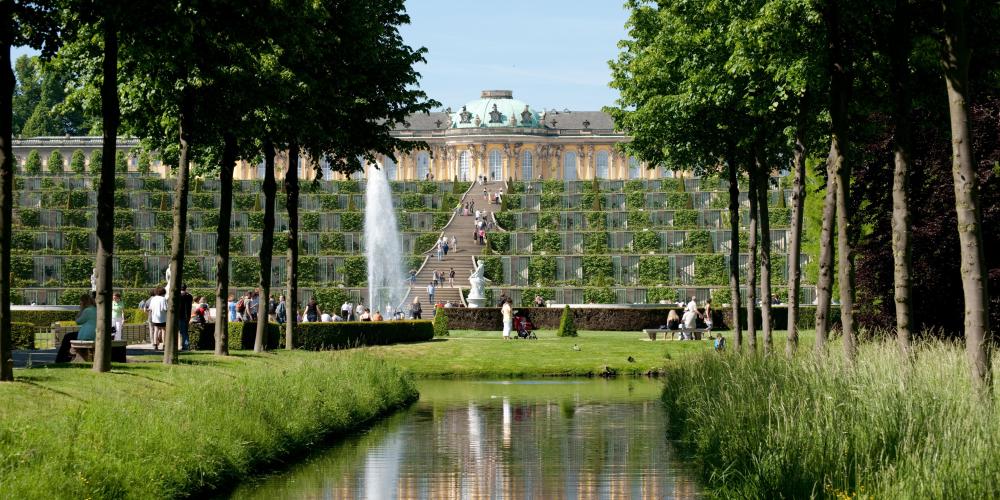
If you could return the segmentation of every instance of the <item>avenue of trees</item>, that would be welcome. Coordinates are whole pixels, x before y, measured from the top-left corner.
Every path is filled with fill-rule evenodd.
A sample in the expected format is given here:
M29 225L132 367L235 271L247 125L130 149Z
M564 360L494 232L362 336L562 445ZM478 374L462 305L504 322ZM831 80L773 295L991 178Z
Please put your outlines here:
M265 219L260 273L262 298L268 297L276 195L275 158L283 150L289 158L284 184L289 218L288 309L296 311L298 238L298 157L311 158L315 169L324 159L334 171L348 174L362 169L362 161L421 146L391 137L389 131L409 114L428 111L437 104L418 89L414 64L423 60L424 49L414 49L403 43L397 27L409 22L401 0L251 1L220 0L168 2L90 1L0 1L3 81L0 123L0 276L10 276L13 161L10 144L14 133L38 134L100 132L105 140L98 173L97 330L94 371L110 370L111 300L113 291L115 150L117 136L126 134L141 138L144 150L156 150L174 169L175 189L170 270L173 284L183 283L189 179L196 164L202 173L219 176L222 188L217 247L217 311L227 310L229 256L233 170L237 161L265 162ZM0 379L11 381L10 282L0 279L0 355L4 362ZM163 362L177 363L179 286L171 287ZM18 65L17 89L8 54L13 46L31 46L56 63ZM226 314L220 314L215 325L216 354L227 354ZM263 350L264 322L259 322L256 349ZM290 313L286 334L290 336L295 326Z
M1000 281L998 254L997 203L996 176L1000 176L997 107L1000 88L996 26L1000 13L995 3L945 0L939 3L890 0L867 2L816 0L700 0L677 2L630 1L629 39L620 42L620 55L612 62L613 86L622 93L616 107L608 109L620 127L635 138L624 147L653 164L729 178L732 245L730 273L736 348L758 350L757 329L763 330L763 352L772 352L769 302L771 266L766 190L771 174L786 168L793 177L792 239L789 249L789 354L796 352L801 252L807 191L807 160L823 165L815 169L823 193L817 276L816 351L824 352L833 326L829 310L836 290L840 305L840 330L847 360L855 359L861 327L885 326L893 329L904 357L912 354L912 338L937 327L964 335L974 386L989 389L991 336L988 280ZM741 190L749 199L746 324L740 324L739 205ZM762 324L756 325L752 311L759 292ZM914 214L932 227L914 227ZM921 283L930 272L932 287ZM959 308L937 307L945 301Z

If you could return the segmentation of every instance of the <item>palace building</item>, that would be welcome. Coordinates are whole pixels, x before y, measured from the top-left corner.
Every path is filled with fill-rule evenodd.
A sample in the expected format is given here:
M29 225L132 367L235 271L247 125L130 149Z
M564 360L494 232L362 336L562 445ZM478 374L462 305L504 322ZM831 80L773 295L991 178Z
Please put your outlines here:
M636 158L627 156L616 150L615 144L629 141L630 137L616 130L611 116L601 111L539 110L515 98L511 90L484 90L478 98L455 109L412 115L392 131L395 136L405 140L424 141L429 149L396 154L396 160L384 155L377 163L378 168L384 168L390 180L473 180L482 175L495 179L533 180L542 179L580 180L599 179L652 179L675 176L670 170L649 169ZM92 152L102 147L101 137L37 137L15 140L13 146L19 167L23 167L30 152L35 149L40 155L45 172L49 171L47 163L52 152L59 151L64 159L64 169L69 171L69 161L74 151L81 150L89 159ZM263 161L256 164L243 162L235 168L234 179L258 179L263 177ZM311 162L304 158L300 163L300 178L311 179L315 176ZM130 152L138 146L138 140L120 137L117 149ZM276 159L276 178L282 178L287 164L282 153ZM154 159L151 170L167 177L169 167ZM320 162L324 179L341 179ZM137 169L135 154L128 154L129 171ZM364 174L358 173L354 178L362 178Z

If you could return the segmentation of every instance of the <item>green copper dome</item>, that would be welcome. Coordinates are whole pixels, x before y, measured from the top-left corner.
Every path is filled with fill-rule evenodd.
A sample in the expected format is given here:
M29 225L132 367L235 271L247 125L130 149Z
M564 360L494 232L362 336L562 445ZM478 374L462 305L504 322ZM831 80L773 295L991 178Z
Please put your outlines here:
M450 128L481 128L514 127L541 128L540 116L525 103L512 97L512 91L506 90L484 90L479 99L468 102L457 111L450 113Z

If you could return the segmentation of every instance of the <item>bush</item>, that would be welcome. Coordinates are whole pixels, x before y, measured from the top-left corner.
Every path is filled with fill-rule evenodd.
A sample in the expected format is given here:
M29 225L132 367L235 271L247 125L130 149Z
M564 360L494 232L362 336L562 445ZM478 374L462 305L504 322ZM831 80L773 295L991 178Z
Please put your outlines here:
M116 251L134 251L138 250L138 235L133 231L116 231L114 234L114 247Z
M612 304L617 303L617 296L611 288L605 287L601 287L599 288L587 288L584 292L584 299L586 303L601 304Z
M546 230L532 234L532 248L534 253L538 253L545 252L549 254L558 254L562 249L560 234Z
M293 341L294 347L307 350L315 350L340 349L360 346L383 345L406 342L415 342L431 340L434 336L434 326L430 320L417 321L347 322L319 323L304 323L296 326Z
M638 282L645 285L669 284L671 280L669 257L663 256L641 256L638 268Z
M641 191L635 191L629 192L626 196L626 204L628 208L632 209L636 209L645 208L645 192Z
M634 210L627 212L626 219L628 228L633 229L637 229L646 228L650 226L649 216L646 212Z
M117 150L115 157L115 169L114 169L116 173L128 173L128 163L126 153L121 150Z
M692 201L689 193L677 192L666 193L665 207L664 208L677 210L678 209L688 209L692 208Z
M697 230L687 232L683 246L683 251L690 253L713 253L713 248L711 234L706 230Z
M301 214L300 225L302 231L313 232L319 230L320 222L320 214L316 212L305 212Z
M542 193L562 193L564 190L564 182L560 180L544 180L542 183Z
M134 212L130 209L124 208L120 208L114 211L114 225L115 229L132 229L134 222Z
M67 311L15 311L11 311L11 319L12 323L21 323L30 324L37 327L47 327L56 322L61 321L72 321L76 318L78 311L71 310ZM78 301L79 296L75 297Z
M259 259L254 257L242 256L233 256L230 260L231 272L230 277L233 285L244 286L249 286L255 284L258 278L260 266Z
M344 259L344 266L342 271L344 284L347 286L362 286L367 280L367 265L365 256L349 256Z
M515 215L510 212L495 212L494 216L498 225L502 228L508 230L515 229Z
M582 258L582 265L583 275L588 284L604 284L613 279L613 266L611 257L606 255L587 255Z
M86 171L86 159L85 155L82 151L78 149L73 152L71 157L70 164L71 171L79 175L83 175Z
M535 256L530 258L528 269L528 280L531 285L550 285L554 284L556 273L556 262L555 257L549 256Z
M303 281L314 281L317 277L317 272L319 267L318 258L314 256L300 256L298 258L298 271L299 279Z
M343 253L345 250L344 238L342 234L338 233L325 233L320 236L320 247L323 253Z
M769 215L768 213L769 222L772 228L785 227L790 226L791 210L787 208L769 208Z
M11 273L17 278L27 280L33 279L34 275L34 258L27 256L15 256L11 256Z
M28 155L25 162L24 169L25 174L32 176L36 176L41 174L42 166L40 155L37 150L31 150Z
M88 227L88 222L87 217L88 213L86 211L78 209L65 209L61 211L62 220L63 226L82 227Z
M584 233L584 250L585 254L605 254L608 250L608 233L604 231L597 231L593 232Z
M363 223L363 218L361 212L340 212L340 230L346 232L358 232L362 231Z
M137 160L137 170L140 175L149 175L151 168L151 157L148 151L144 148L142 148L139 153Z
M413 249L415 253L423 253L432 250L439 240L439 233L420 233L415 240Z
M571 312L569 305L565 305L557 332L557 336L562 337L577 337L578 333L574 323L572 310Z
M55 175L60 175L64 173L65 169L64 164L65 160L62 154L57 150L53 150L49 157L48 166L49 173Z
M338 187L337 192L344 193L360 193L360 185L358 181L352 180L346 180L344 181L338 181Z
M195 350L214 350L215 344L215 323L207 323L205 324L193 324L189 325L188 332L190 345L190 349ZM251 340L249 349L253 349L253 338ZM234 322L233 324L238 324Z
M68 229L64 229L62 233L63 244L63 248L75 254L90 252L90 236L91 232L84 230Z
M697 227L698 219L698 211L696 210L684 209L686 210L678 210L674 211L673 226L677 228L692 228Z
M654 231L645 230L633 233L632 247L633 251L643 253L659 251L661 246L659 234Z
M257 322L228 322L228 343L230 351L239 350L253 350L255 345ZM268 323L265 332L265 350L272 350L281 346L283 339L282 332L278 323Z
M350 300L353 302L352 297L349 291L345 289L333 287L314 289L313 295L322 310L331 314L338 312L341 305Z
M560 210L562 207L562 197L561 193L549 193L543 192L540 197L540 208L543 210Z
M100 174L102 166L103 157L103 153L101 149L96 149L92 151L90 156L89 169L90 174L96 176Z
M606 214L603 212L588 212L586 216L587 228L593 230L601 230L606 228Z
M86 257L68 257L63 260L61 270L61 275L64 282L72 282L77 283L88 282L93 271L94 263L93 259Z
M38 227L40 223L39 211L37 209L25 208L18 208L17 212L20 223L26 227Z
M35 332L36 326L30 323L22 322L11 322L11 344L13 349L22 350L31 350L35 349Z
M718 307L723 305L731 303L732 294L730 288L726 287L727 288L715 288L711 290L711 297L714 306Z
M29 232L18 231L12 233L12 246L14 250L29 251L33 251L35 248L35 233Z
M658 303L661 301L665 301L669 303L676 303L678 299L679 295L678 291L672 288L664 287L655 287L647 289L646 299L647 303Z
M509 252L510 233L498 232L492 232L489 236L489 244L492 251L501 254L505 254Z
M720 285L728 283L728 274L725 265L725 260L723 255L713 254L708 255L695 255L694 283L698 285Z
M448 317L445 313L443 307L437 307L435 310L435 314L433 320L433 327L434 337L444 337L449 336Z

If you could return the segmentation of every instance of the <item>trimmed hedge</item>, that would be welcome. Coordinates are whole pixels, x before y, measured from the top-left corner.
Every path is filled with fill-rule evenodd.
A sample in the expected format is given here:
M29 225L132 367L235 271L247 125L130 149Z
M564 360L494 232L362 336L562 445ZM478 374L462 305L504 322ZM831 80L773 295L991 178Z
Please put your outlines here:
M230 350L253 350L255 341L257 324L256 322L230 322L228 325L228 342ZM280 326L276 323L269 323L265 331L265 350L272 350L281 346L283 338ZM202 342L209 342L210 348L214 348L214 323L205 325L213 327L206 330L213 333L203 336L212 340L203 340L200 335L196 344L194 338L190 338L191 345L203 345ZM189 337L191 333L189 329Z
M74 321L79 312L70 310L66 311L53 311L49 310L39 311L31 311L15 310L11 312L12 323L21 323L46 327L57 321Z
M429 341L434 337L433 321L427 320L418 321L346 322L320 323L304 323L296 326L294 341L294 347L309 350L341 349L359 346L382 345L405 342Z
M11 322L12 344L12 348L16 350L33 350L35 347L35 332L36 326L30 323L18 322Z

